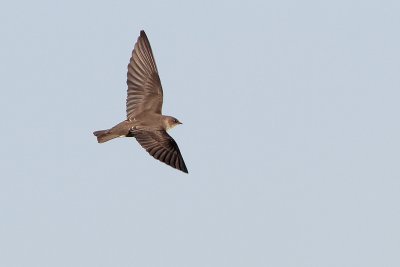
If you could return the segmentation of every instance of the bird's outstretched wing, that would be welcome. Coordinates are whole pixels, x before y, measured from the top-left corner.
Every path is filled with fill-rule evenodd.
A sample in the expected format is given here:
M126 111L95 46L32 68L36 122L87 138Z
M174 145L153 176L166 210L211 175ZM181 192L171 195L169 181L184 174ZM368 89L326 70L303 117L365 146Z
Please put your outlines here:
M167 132L163 130L157 131L152 131L136 130L136 129L131 131L131 133L136 139L139 143L150 155L159 160L171 166L172 167L182 171L188 174L188 171L184 161L177 144L171 136Z
M128 87L126 104L127 118L131 119L144 111L154 113L161 114L163 99L163 92L155 61L149 41L144 31L141 31L132 53L132 56L128 65L127 82Z

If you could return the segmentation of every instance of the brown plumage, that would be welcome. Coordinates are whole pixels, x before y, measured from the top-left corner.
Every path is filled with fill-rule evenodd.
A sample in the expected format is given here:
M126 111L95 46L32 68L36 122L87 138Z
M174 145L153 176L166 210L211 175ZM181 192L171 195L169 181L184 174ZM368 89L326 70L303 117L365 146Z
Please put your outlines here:
M126 105L127 119L113 127L107 130L96 131L92 134L96 136L99 143L106 142L117 137L135 137L141 146L153 157L183 172L188 173L186 166L177 144L167 131L177 125L181 124L176 118L162 115L163 93L161 83L156 65L149 41L144 31L141 31L132 53L132 56L128 65L127 82L128 87Z

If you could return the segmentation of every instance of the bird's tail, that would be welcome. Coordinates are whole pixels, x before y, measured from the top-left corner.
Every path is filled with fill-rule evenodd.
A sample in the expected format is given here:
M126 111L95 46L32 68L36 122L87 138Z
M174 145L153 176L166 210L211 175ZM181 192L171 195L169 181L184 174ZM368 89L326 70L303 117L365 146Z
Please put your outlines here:
M99 130L101 131L96 131L92 133L97 137L97 138L98 143L103 143L108 141L117 137L119 137L119 135L114 134L109 131L111 130Z

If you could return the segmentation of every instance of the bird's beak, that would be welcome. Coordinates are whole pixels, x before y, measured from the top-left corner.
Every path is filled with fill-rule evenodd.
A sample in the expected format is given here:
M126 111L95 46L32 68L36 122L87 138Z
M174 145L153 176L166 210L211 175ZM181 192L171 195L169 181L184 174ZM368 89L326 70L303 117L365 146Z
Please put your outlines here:
M178 124L184 124L182 122L178 121Z

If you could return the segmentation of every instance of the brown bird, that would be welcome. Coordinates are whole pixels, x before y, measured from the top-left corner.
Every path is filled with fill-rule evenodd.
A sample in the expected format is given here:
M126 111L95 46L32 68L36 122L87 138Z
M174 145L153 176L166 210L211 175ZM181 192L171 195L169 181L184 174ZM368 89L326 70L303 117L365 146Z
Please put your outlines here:
M98 143L103 143L108 141L117 137L135 137L141 146L153 157L183 172L188 173L186 166L177 144L171 136L166 131L182 123L172 116L168 116L162 115L163 91L157 68L149 41L144 31L142 30L138 39L132 52L132 56L128 65L127 80L128 87L126 105L127 119L108 130L100 130L93 133L97 138Z

